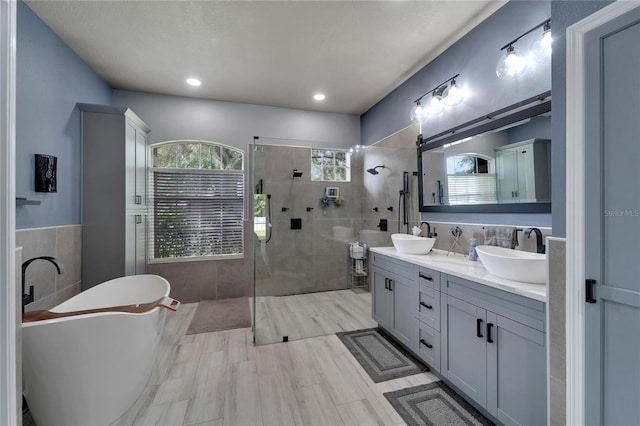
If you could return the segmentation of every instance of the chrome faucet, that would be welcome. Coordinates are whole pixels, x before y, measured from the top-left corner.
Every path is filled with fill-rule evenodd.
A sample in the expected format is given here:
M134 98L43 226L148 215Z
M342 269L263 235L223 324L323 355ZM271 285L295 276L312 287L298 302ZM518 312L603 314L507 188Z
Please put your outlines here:
M37 260L45 260L50 262L56 267L58 274L64 273L64 267L62 263L58 260L53 257L49 256L39 256L25 261L22 265L22 313L24 313L24 309L26 304L32 303L34 300L34 285L29 286L29 291L28 295L25 291L25 281L26 271L29 265L33 262Z
M525 231L524 235L526 238L530 238L531 233L535 231L536 237L536 242L537 248L536 252L539 253L544 254L545 252L545 246L543 242L542 233L539 229L534 227L535 228L530 228L526 231Z
M425 221L424 221L420 223L420 228L422 228L422 225L425 224L427 225L427 232L426 237L428 238L432 238L433 236L433 234L431 232L431 227L429 223Z

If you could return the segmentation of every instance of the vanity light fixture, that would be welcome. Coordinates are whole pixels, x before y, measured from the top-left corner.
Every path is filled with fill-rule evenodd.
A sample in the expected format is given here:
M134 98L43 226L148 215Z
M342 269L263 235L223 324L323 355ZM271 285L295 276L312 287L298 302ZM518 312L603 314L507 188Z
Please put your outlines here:
M463 89L458 86L455 79L461 75L459 73L439 84L434 88L425 93L414 101L415 104L410 112L410 119L413 121L421 121L427 115L434 115L442 112L445 106L454 106L460 103L464 99L465 93ZM429 94L433 95L423 106L422 101Z
M535 26L500 48L501 51L507 50L501 57L496 67L496 75L502 79L507 79L516 77L520 75L526 70L528 62L531 58L541 63L547 57L549 57L551 52L551 20L550 18ZM542 27L544 31L538 36L529 52L516 51L514 45L522 38Z
M201 81L195 78L187 78L186 80L187 84L191 85L192 86L197 87L201 85Z
M551 21L549 20L544 23L543 28L543 32L538 35L534 40L531 47L531 54L533 59L538 62L542 62L551 56L552 50Z

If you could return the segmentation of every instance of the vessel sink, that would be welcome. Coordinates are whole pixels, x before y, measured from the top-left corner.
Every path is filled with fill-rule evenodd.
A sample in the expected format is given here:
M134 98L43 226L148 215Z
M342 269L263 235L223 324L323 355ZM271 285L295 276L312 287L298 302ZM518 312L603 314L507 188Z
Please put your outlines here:
M516 281L538 284L546 284L546 256L542 254L520 251L501 247L482 245L475 248L480 260L488 272L498 277Z
M428 254L432 248L437 238L429 238L405 234L397 233L391 235L392 242L397 252L405 254Z

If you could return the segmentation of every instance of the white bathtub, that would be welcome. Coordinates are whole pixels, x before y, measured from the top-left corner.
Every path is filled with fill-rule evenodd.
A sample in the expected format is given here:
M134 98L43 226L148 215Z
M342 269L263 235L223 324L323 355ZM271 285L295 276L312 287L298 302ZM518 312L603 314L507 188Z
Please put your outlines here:
M160 341L167 309L156 307L150 311L140 314L109 312L82 315L22 324L23 378L23 391L37 426L107 425L119 418L138 398L149 379L157 346ZM170 285L164 278L153 275L138 275L120 278L105 282L79 294L52 309L53 312L64 312L152 302L170 293Z

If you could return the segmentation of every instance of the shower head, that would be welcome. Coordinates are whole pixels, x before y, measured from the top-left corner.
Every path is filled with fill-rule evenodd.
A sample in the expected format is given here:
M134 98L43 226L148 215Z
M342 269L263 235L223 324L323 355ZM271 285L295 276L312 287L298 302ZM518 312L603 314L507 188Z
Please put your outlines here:
M374 168L367 169L366 171L371 174L374 175L376 175L380 173L375 169L380 168L385 168L384 164L379 166L375 166Z
M301 171L296 170L298 169L293 169L292 176L293 178L300 177L303 175L303 172Z

